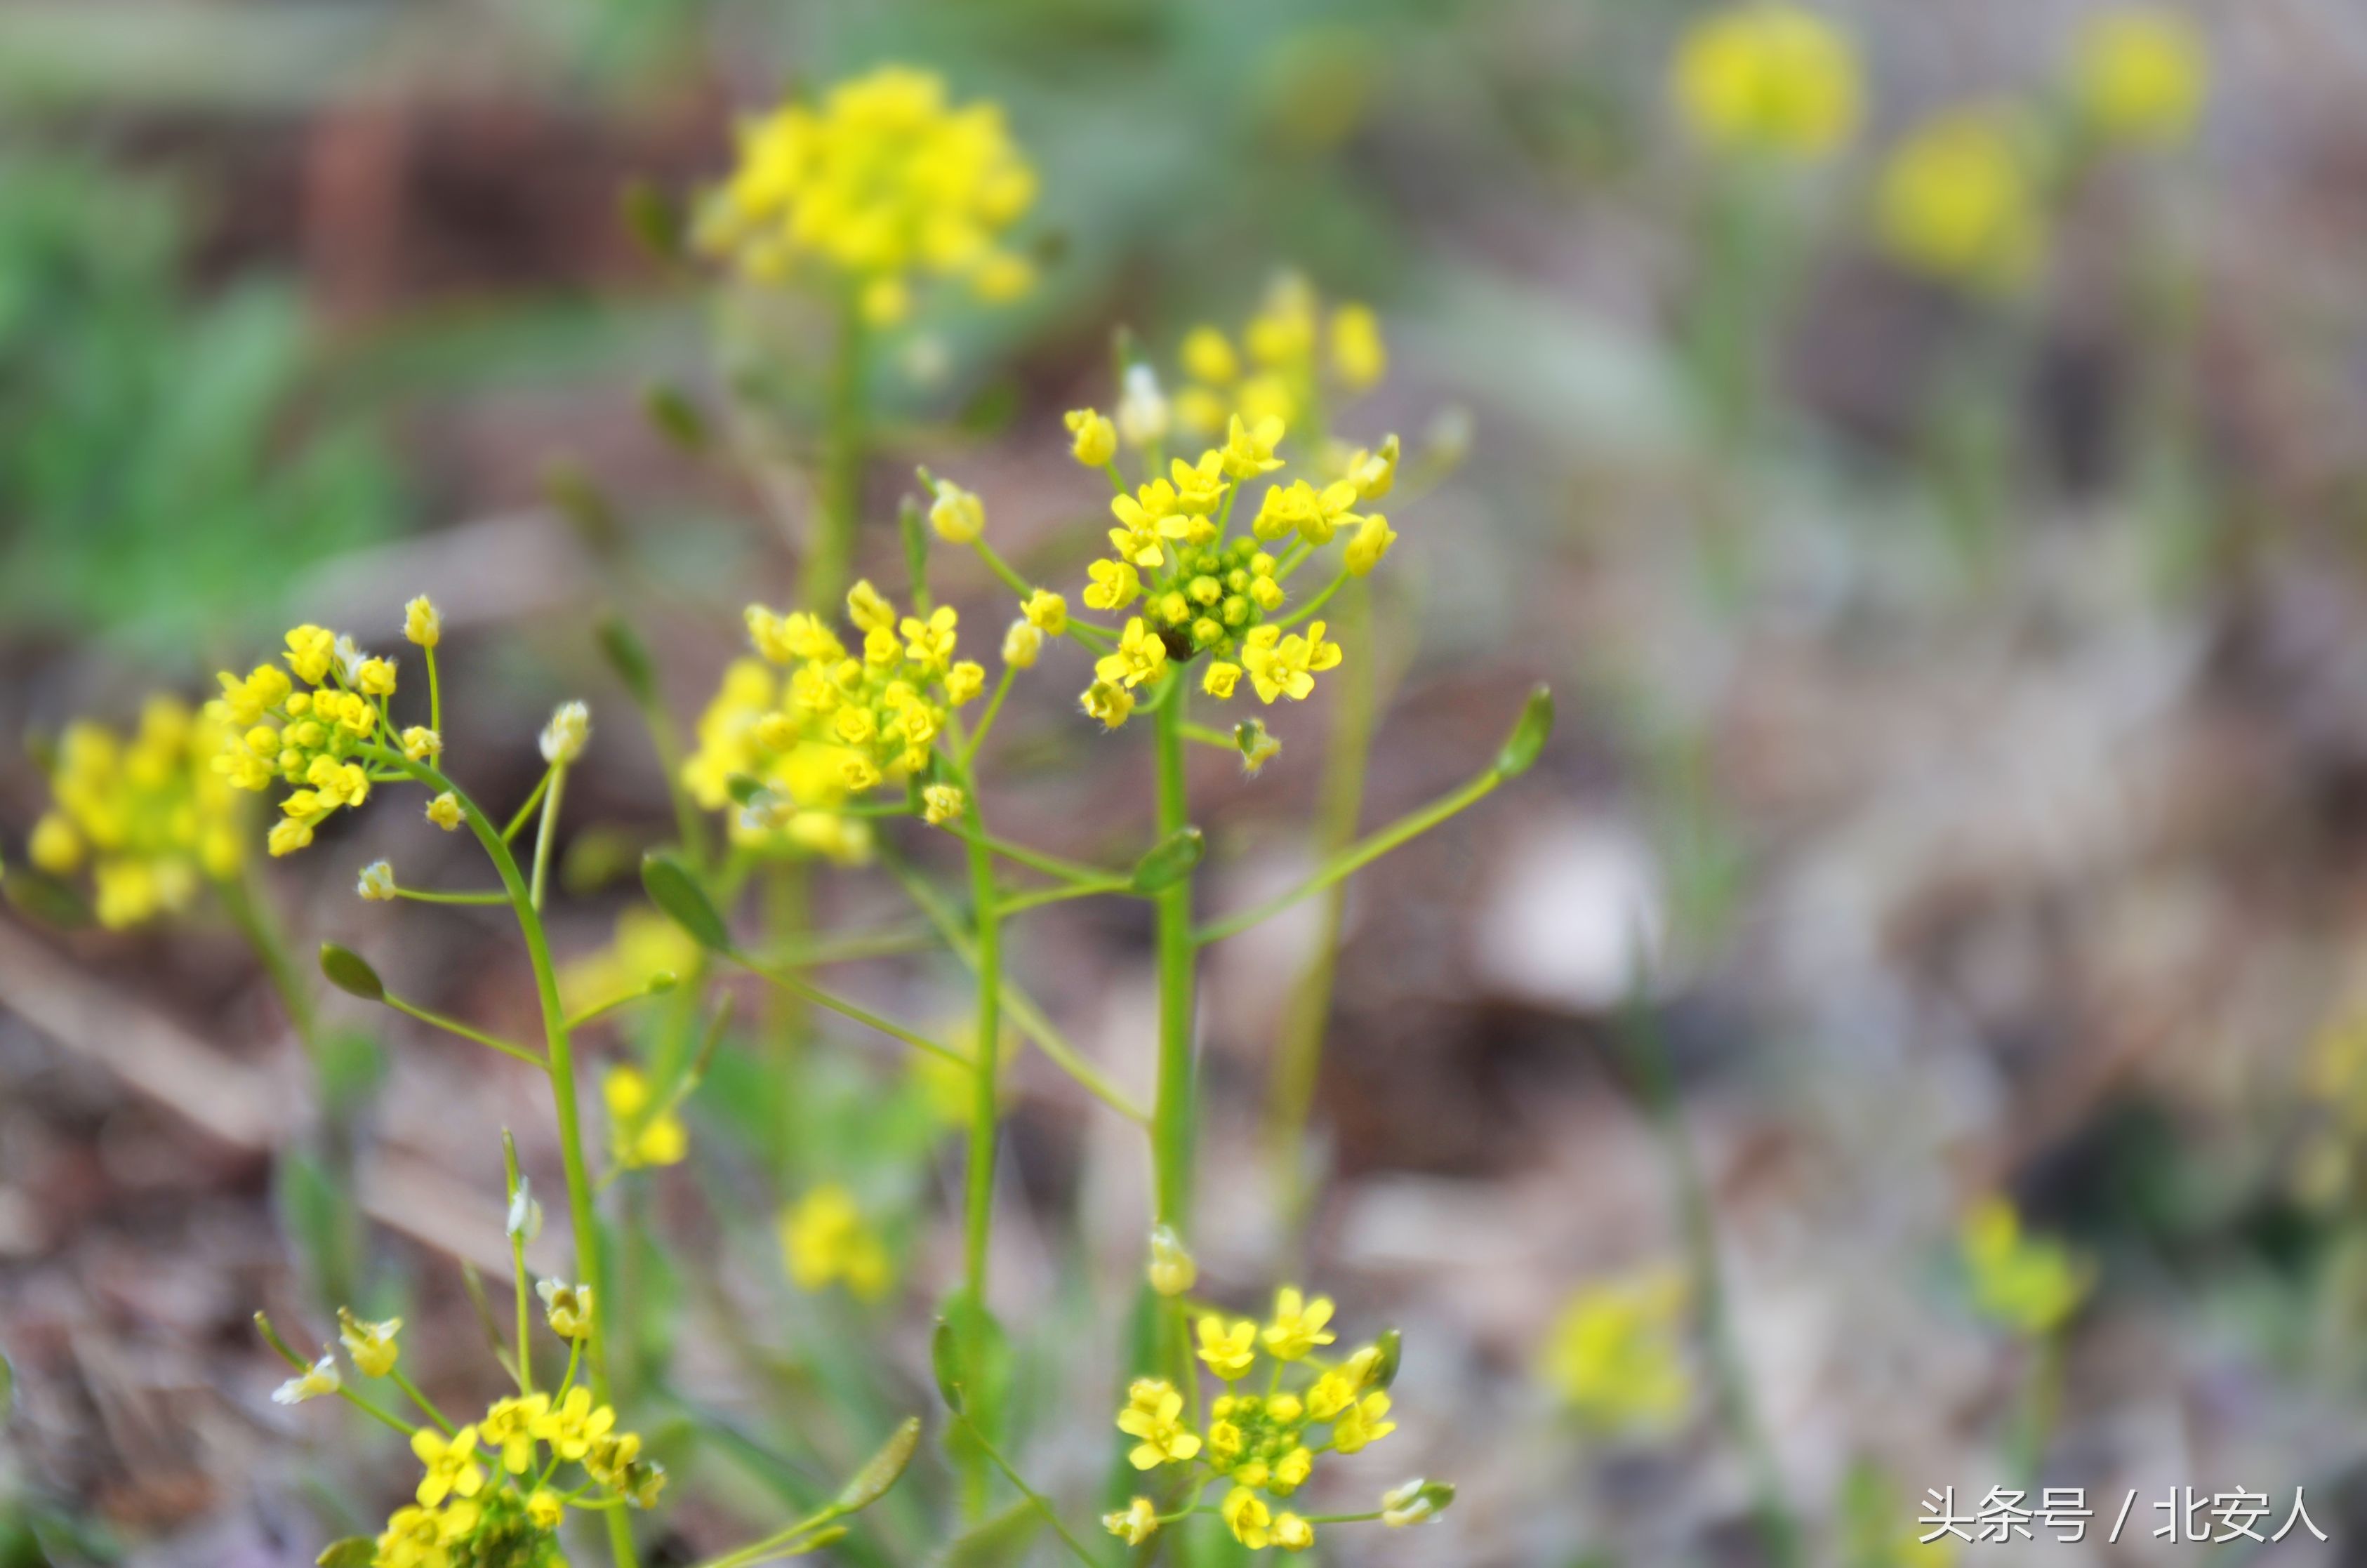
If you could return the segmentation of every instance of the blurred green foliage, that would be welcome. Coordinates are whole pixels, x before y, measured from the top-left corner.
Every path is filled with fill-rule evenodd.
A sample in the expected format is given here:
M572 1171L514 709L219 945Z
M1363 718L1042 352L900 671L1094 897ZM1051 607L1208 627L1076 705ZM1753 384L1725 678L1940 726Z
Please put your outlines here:
M189 214L168 184L118 173L85 155L20 152L0 160L0 618L16 633L96 634L131 654L159 654L274 626L279 584L305 563L389 530L399 513L393 469L360 417L301 410L313 361L302 301L282 280L243 278L210 293L189 284Z

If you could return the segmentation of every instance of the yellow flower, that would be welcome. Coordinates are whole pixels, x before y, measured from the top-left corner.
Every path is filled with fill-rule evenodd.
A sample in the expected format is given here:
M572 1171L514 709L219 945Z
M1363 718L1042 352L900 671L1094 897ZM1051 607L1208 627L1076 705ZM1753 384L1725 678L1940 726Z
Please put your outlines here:
M2002 104L1977 104L1941 112L1912 131L1890 154L1876 192L1877 233L1892 254L1904 265L1945 282L1977 290L2009 292L2027 283L2042 255L2044 227L2027 129L2017 111Z
M1229 700L1233 694L1242 671L1239 665L1221 660L1213 660L1205 671L1202 682L1204 691L1218 700Z
M1548 1335L1542 1367L1544 1379L1584 1424L1603 1430L1658 1429L1675 1422L1692 1401L1692 1384L1683 1352L1687 1292L1681 1274L1659 1271L1582 1289L1570 1299Z
M985 520L983 503L979 496L947 480L938 480L929 513L931 525L941 537L953 544L969 544L982 535Z
M595 1292L589 1283L570 1283L555 1279L545 1279L538 1283L537 1292L545 1307L547 1323L554 1334L563 1339L573 1340L589 1337L595 1308Z
M1196 1264L1174 1230L1168 1225L1156 1225L1150 1235L1150 1259L1148 1269L1148 1280L1157 1293L1169 1297L1180 1296L1189 1292L1196 1281Z
M1376 1348L1369 1346L1360 1348L1342 1363L1322 1372L1308 1392L1306 1409L1314 1419L1327 1421L1336 1419L1362 1393L1380 1358Z
M1263 1551L1273 1540L1272 1513L1265 1504L1247 1486L1236 1486L1229 1492L1220 1506L1220 1514L1228 1528L1241 1545L1252 1551Z
M1046 634L1025 617L1013 621L1007 629L1002 649L1002 659L1007 666L1016 669L1032 668L1038 660Z
M1029 624L1036 627L1048 637L1058 637L1066 632L1068 624L1068 613L1064 595L1047 590L1036 588L1023 605L1023 613Z
M1285 1511L1275 1516L1273 1525L1272 1538L1274 1545L1285 1551L1295 1551L1307 1550L1314 1543L1314 1529L1304 1518L1293 1512Z
M390 863L381 860L370 863L361 871L357 889L359 897L368 901L392 901L398 895L398 889Z
M1327 545L1341 525L1362 521L1352 510L1359 498L1356 485L1342 479L1319 490L1302 479L1286 486L1277 485L1265 491L1251 528L1260 540L1274 540L1296 530L1312 547Z
M1306 633L1283 636L1271 624L1255 627L1242 644L1241 660L1262 702L1270 704L1281 696L1302 701L1313 692L1313 674L1336 667L1342 657L1338 645L1324 641L1325 621L1311 622Z
M2092 1282L2092 1269L2058 1241L2027 1235L2012 1205L1993 1196L1977 1202L1965 1217L1959 1242L1977 1309L1986 1316L2013 1331L2034 1338L2059 1328L2077 1310Z
M2158 6L2134 6L2092 16L2080 33L2072 65L2073 96L2085 120L2102 138L2115 142L2165 146L2182 141L2191 133L2207 90L2208 62L2201 39L2186 17Z
M1386 378L1387 365L1387 353L1376 315L1367 306L1348 302L1334 311L1331 325L1331 362L1344 389L1353 393L1367 389Z
M1373 513L1365 517L1356 533L1343 550L1342 568L1352 576L1362 578L1368 574L1387 554L1397 536L1382 514Z
M440 1510L408 1506L396 1511L376 1542L372 1568L449 1568L454 1560L450 1548L472 1536L482 1516L481 1506L471 1501L455 1501Z
M1164 1379L1136 1379L1128 1390L1128 1404L1116 1417L1119 1431L1138 1440L1127 1457L1136 1469L1148 1471L1164 1462L1186 1462L1200 1451L1201 1439L1186 1428L1181 1420L1183 1395Z
M1235 413L1229 423L1227 440L1221 451L1223 472L1235 479L1245 479L1270 472L1285 465L1274 455L1274 449L1286 433L1284 420L1270 415L1257 421L1254 425L1245 424L1241 417Z
M810 1190L780 1221L781 1241L790 1279L801 1291L818 1292L841 1280L856 1299L869 1303L884 1298L892 1284L892 1269L886 1248L844 1186L825 1182Z
M984 685L984 671L982 666L972 660L957 660L951 664L943 676L946 704L957 707L975 700L982 692Z
M1134 715L1134 694L1122 686L1112 685L1108 681L1095 681L1077 700L1077 705L1084 709L1086 717L1099 719L1104 729L1116 729Z
M1240 363L1230 344L1219 329L1205 323L1191 330L1180 344L1178 358L1184 372L1194 380L1221 386L1230 383L1240 375Z
M158 695L145 705L137 728L126 736L87 720L71 724L61 737L49 783L53 805L34 829L28 852L36 867L64 876L88 866L94 886L95 912L102 924L118 930L187 908L207 881L222 881L236 874L243 857L241 830L244 815L227 760L246 750L219 704L198 715L176 699Z
M366 695L383 697L392 694L395 689L395 674L392 663L383 659L370 658L360 661L356 672L355 684Z
M1133 687L1161 675L1167 663L1167 649L1159 635L1148 631L1140 616L1128 619L1116 650L1097 661L1094 671L1101 682Z
M1396 1430L1396 1423L1385 1419L1392 1403L1387 1393L1376 1392L1365 1396L1338 1417L1332 1428L1331 1441L1336 1452L1352 1455Z
M867 319L889 323L904 316L916 276L962 280L982 299L1004 299L1025 288L1032 273L1024 258L1002 245L1002 238L1035 200L1035 173L1008 137L1000 110L991 103L952 106L941 77L908 67L888 66L833 87L818 105L789 104L741 128L739 164L701 211L695 240L708 254L728 257L744 276L776 281L811 267L853 280Z
M532 1419L529 1426L532 1436L549 1445L555 1457L572 1461L581 1461L594 1446L613 1428L617 1417L612 1407L603 1404L594 1408L592 1392L580 1384Z
M400 1317L376 1322L359 1320L348 1308L339 1308L340 1338L357 1370L367 1376L382 1377L393 1370L399 1356L398 1336L403 1323Z
M482 1469L476 1461L477 1427L465 1425L448 1438L431 1428L422 1427L412 1434L411 1448L426 1470L414 1494L420 1505L433 1508L448 1495L473 1498L485 1483Z
M1117 433L1111 420L1093 409L1081 409L1066 413L1065 423L1073 438L1070 450L1076 461L1088 468L1100 468L1114 460L1117 446Z
M1385 498L1392 490L1400 455L1400 438L1393 434L1386 438L1377 450L1357 448L1349 455L1342 467L1342 478L1355 487L1359 499L1368 501Z
M427 820L447 832L460 826L463 817L457 796L448 791L436 795L430 800L425 810Z
M1083 591L1082 600L1089 608L1105 611L1122 609L1139 593L1139 582L1135 568L1127 562L1096 560L1087 569L1093 583Z
M1211 1314L1199 1317L1196 1328L1199 1343L1197 1354L1214 1374L1226 1382L1235 1382L1246 1374L1254 1363L1259 1326L1250 1319L1238 1320L1229 1327L1218 1315Z
M1131 1546L1140 1546L1161 1528L1156 1507L1148 1496L1135 1495L1125 1510L1106 1514L1102 1517L1104 1529Z
M428 597L423 594L413 598L406 604L403 629L406 639L414 645L431 649L440 644L441 620L440 614Z
M432 764L442 755L444 744L439 733L425 727L413 726L404 729L401 736L402 750L406 757L413 761Z
M1335 1337L1327 1327L1334 1307L1330 1298L1317 1297L1309 1303L1297 1287L1285 1287L1278 1292L1273 1319L1261 1335L1268 1352L1282 1361L1300 1360L1315 1348L1333 1344Z
M632 1066L612 1066L603 1079L604 1098L610 1120L614 1154L619 1165L630 1168L676 1164L687 1156L687 1130L670 1105L653 1105L651 1086L644 1074Z
M555 1530L564 1517L564 1503L558 1494L545 1487L537 1489L527 1497L525 1506L527 1520L540 1530Z
M323 1353L317 1360L307 1367L297 1376L283 1382L274 1392L272 1397L276 1404L292 1405L309 1399L338 1392L343 1384L333 1354Z
M1814 159L1833 152L1853 133L1859 118L1861 96L1858 62L1850 42L1833 25L1803 7L1775 0L1746 0L1693 23L1678 48L1672 67L1671 92L1680 110L1703 141L1722 149Z
M924 821L931 825L941 825L959 818L966 808L966 793L958 786L944 784L934 784L924 787L923 791Z
M497 1400L488 1410L477 1430L490 1451L498 1456L504 1468L513 1474L524 1474L534 1463L535 1443L532 1424L548 1411L549 1396L538 1394Z

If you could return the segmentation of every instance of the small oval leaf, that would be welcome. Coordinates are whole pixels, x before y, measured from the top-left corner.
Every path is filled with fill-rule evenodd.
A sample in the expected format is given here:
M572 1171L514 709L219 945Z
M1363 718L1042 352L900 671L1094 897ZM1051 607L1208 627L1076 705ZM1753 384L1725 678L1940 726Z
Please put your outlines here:
M1402 1335L1399 1330L1391 1326L1381 1333L1374 1343L1378 1355L1369 1375L1369 1382L1372 1386L1387 1389L1394 1382L1400 1365Z
M675 855L664 851L651 851L642 859L642 883L652 902L706 949L728 953L732 945L723 919L690 872Z
M1167 837L1142 856L1131 873L1130 889L1138 894L1155 894L1174 886L1192 872L1205 854L1205 836L1197 827L1186 825Z
M864 1466L850 1479L833 1503L842 1512L855 1513L876 1502L900 1479L916 1450L922 1428L922 1419L916 1416L908 1417Z
M1520 717L1500 750L1494 769L1503 778L1518 777L1535 764L1555 725L1555 706L1549 687L1540 683L1532 690Z
M366 1000L382 1002L387 995L382 981L374 968L356 953L336 943L323 942L320 950L319 964L323 976L339 989Z
M602 617L595 627L596 641L608 663L637 705L646 709L653 705L656 696L656 682L653 663L646 648L630 625L622 616L612 613Z
M931 1348L932 1371L938 1392L949 1409L958 1414L964 1410L963 1380L957 1335L949 1320L939 1318L933 1334Z
M680 449L695 455L704 452L709 445L709 434L705 417L688 397L678 389L663 383L652 383L643 390L643 405L645 413L658 432Z
M678 209L655 185L645 179L635 179L626 184L619 195L619 216L628 232L656 259L669 262L681 260L684 254L684 225Z

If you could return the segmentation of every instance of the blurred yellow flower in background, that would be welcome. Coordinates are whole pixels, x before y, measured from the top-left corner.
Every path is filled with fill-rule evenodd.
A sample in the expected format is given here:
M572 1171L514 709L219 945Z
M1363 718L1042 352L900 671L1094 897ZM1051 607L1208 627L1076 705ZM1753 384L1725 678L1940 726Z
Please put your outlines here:
M561 975L561 988L571 1014L582 1014L646 992L652 978L663 972L680 977L695 973L702 951L681 927L652 908L632 904L619 913L610 944L571 964Z
M2072 59L2072 92L2082 119L2100 136L2115 142L2165 146L2183 141L2192 133L2207 92L2209 65L2203 41L2191 24L2181 15L2157 6L2132 6L2094 16L2082 29Z
M2000 1198L1989 1197L1974 1205L1961 1224L1960 1246L1976 1307L1984 1316L2020 1334L2034 1337L2053 1332L2070 1318L2092 1284L2092 1268L2058 1240L2029 1235L2013 1206Z
M1286 271L1276 276L1258 312L1242 326L1238 345L1220 328L1205 322L1191 329L1179 346L1178 362L1185 381L1173 399L1174 419L1189 434L1213 439L1237 419L1253 431L1270 419L1295 425L1327 400L1327 392L1345 399L1368 391L1383 380L1388 368L1387 348L1376 314L1367 305L1348 300L1328 310L1304 276Z
M1547 1335L1541 1371L1546 1382L1585 1426L1610 1432L1658 1430L1674 1425L1693 1401L1693 1383L1683 1348L1689 1294L1682 1276L1672 1270L1659 1270L1629 1279L1588 1286L1573 1294Z
M603 1082L604 1098L611 1123L612 1146L617 1163L629 1168L671 1165L681 1162L687 1155L688 1130L674 1112L673 1102L655 1103L650 1080L638 1067L619 1065L609 1069Z
M1718 149L1815 160L1832 153L1853 135L1862 115L1862 92L1858 57L1848 37L1831 23L1797 5L1754 1L1704 16L1688 29L1679 45L1671 66L1670 92L1685 121L1704 142Z
M1036 199L1036 172L1008 134L1000 106L987 102L953 106L945 81L934 73L892 64L835 85L818 105L791 103L742 126L738 164L706 203L695 232L700 249L730 260L742 274L762 281L781 281L815 264L847 284L866 321L889 324L908 314L915 278L964 280L981 299L1008 300L1030 287L1032 266L1000 241Z
M841 1280L858 1301L874 1302L885 1297L892 1283L892 1267L885 1246L846 1188L831 1181L813 1188L780 1218L780 1237L789 1278L801 1290L813 1293Z
M120 929L187 908L206 880L236 876L243 861L239 792L213 764L229 742L230 732L218 716L198 713L168 695L148 701L136 731L127 737L96 722L77 721L62 733L50 782L53 806L33 828L28 849L33 865L60 877L90 868L96 917L105 927Z
M1963 106L1938 112L1909 132L1891 152L1875 192L1878 236L1894 258L1918 273L1978 292L2011 292L2028 283L2043 254L2045 227L2030 125L2013 105L1991 102Z

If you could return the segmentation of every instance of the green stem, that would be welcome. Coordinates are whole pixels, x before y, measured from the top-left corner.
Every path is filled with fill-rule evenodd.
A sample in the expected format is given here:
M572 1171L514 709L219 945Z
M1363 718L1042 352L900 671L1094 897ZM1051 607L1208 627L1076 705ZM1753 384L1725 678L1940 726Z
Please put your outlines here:
M2047 1332L2030 1346L2031 1361L2026 1377L2010 1450L2009 1478L2012 1484L2033 1486L2039 1479L2062 1390L2065 1346L2060 1329Z
M516 1371L522 1396L533 1393L531 1357L529 1291L525 1255L526 1237L523 1228L506 1226L513 1261L516 1324ZM503 1137L506 1197L515 1205L522 1182L514 1136L505 1127Z
M1801 1568L1804 1559L1798 1526L1784 1497L1780 1467L1758 1414L1726 1289L1716 1231L1716 1217L1684 1120L1674 1080L1648 1000L1640 985L1627 1006L1623 1032L1637 1085L1660 1140L1675 1193L1689 1266L1697 1290L1718 1404L1731 1435L1746 1456L1760 1528L1772 1568Z
M547 1066L545 1061L527 1048L476 1029L461 1021L415 1005L389 992L383 995L383 1002L394 1010L539 1068Z
M550 784L553 770L548 766L534 788L502 830L500 836L504 843L514 840L525 823L534 813L541 802Z
M1005 917L1051 904L1090 897L1123 895L1131 891L1132 883L1124 879L1113 878L1104 882L1036 890L1001 899L996 906L996 914Z
M791 973L760 966L747 955L734 952L726 955L770 984L934 1055L969 1068L971 1059L949 1047L799 978Z
M602 1269L600 1231L593 1200L595 1189L584 1153L571 1041L552 957L539 912L505 839L466 793L437 769L402 757L399 751L378 747L378 761L401 768L435 792L452 794L507 890L533 969L546 1035L549 1071L569 1196L578 1274L595 1288L596 1304L609 1288ZM611 1404L605 1314L595 1306L588 1333L593 1390L599 1403ZM629 1522L621 1513L611 1513L608 1532L611 1554L618 1568L635 1568L637 1557Z
M389 1368L389 1376L412 1403L448 1437L457 1430L449 1421L399 1367Z
M1452 794L1370 835L1325 863L1306 883L1263 904L1200 929L1193 939L1203 945L1224 940L1251 929L1306 897L1334 886L1361 868L1475 804L1501 784L1501 775L1491 768Z
M968 1167L965 1244L965 1279L974 1303L985 1309L998 1112L998 1076L1001 1021L1001 922L992 854L987 847L975 785L966 793L966 818L975 834L968 848L974 910L977 992L976 1041L971 1069L974 1077Z
M1100 1563L1072 1533L1049 1500L1029 1484L967 1416L957 1413L956 1417L993 1463L1047 1521L1076 1557L1089 1568L1101 1568Z
M544 905L549 864L554 842L557 820L561 805L567 771L565 763L554 763L549 776L549 788L545 794L533 852L529 896L533 906L538 912Z
M989 835L966 820L958 826L946 824L947 830L1000 856L1075 886L1098 886L1115 880L1126 880L1120 874L1070 861Z
M395 890L395 897L422 903L465 906L492 906L507 904L506 893L493 890L471 892L421 890L398 886Z
M1155 896L1155 931L1159 1002L1159 1046L1152 1127L1155 1223L1172 1227L1179 1237L1188 1237L1195 1128L1194 989L1196 952L1192 926L1194 876L1186 874ZM1156 705L1157 829L1161 840L1188 826L1188 797L1184 750L1189 684L1179 673L1170 676L1168 689Z
M1002 708L1017 671L1017 666L1006 664L987 708L961 753L960 765L963 772L968 773L984 740Z
M804 600L809 610L829 610L845 591L852 568L860 502L866 434L864 377L865 332L858 304L850 297L842 302L832 376L820 509L810 555L804 570Z

